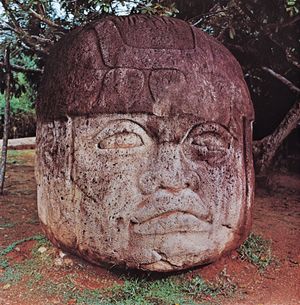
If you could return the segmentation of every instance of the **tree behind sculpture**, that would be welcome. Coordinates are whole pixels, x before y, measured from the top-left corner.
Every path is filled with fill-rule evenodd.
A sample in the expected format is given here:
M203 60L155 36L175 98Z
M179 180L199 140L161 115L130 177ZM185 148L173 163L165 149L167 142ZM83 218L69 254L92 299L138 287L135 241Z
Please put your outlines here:
M5 82L6 83L5 102L4 119L3 138L1 155L0 172L0 194L3 194L5 177L6 167L7 154L8 138L9 127L10 115L10 84L11 78L10 57L10 50L9 45L6 49L4 60L6 73Z
M224 44L238 59L243 68L246 80L249 86L256 111L256 122L254 126L254 138L261 141L255 143L255 155L257 172L266 173L279 146L295 127L299 118L299 104L296 91L289 91L276 80L286 79L285 83L293 83L297 89L299 62L299 56L296 43L300 30L298 26L300 20L299 11L299 3L292 3L280 0L259 2L252 0L246 2L235 0L227 0L185 1L177 0L176 5L179 10L178 17L184 19L208 32ZM119 13L116 4L120 4L124 1L96 1L82 2L52 1L48 2L36 1L16 1L12 2L1 0L6 15L1 24L4 41L13 41L14 63L11 68L15 71L23 71L34 84L38 83L45 60L52 45L56 43L66 32L79 25L109 13L114 14ZM171 15L177 12L172 0L158 1L145 1L139 1L136 7L131 7L132 12L165 15ZM36 62L36 68L20 65L23 61L22 54L29 56ZM60 11L55 10L55 3L60 5ZM3 91L6 84L0 82L0 87ZM282 136L272 140L279 131ZM267 105L272 104L272 109ZM0 62L0 67L4 65Z

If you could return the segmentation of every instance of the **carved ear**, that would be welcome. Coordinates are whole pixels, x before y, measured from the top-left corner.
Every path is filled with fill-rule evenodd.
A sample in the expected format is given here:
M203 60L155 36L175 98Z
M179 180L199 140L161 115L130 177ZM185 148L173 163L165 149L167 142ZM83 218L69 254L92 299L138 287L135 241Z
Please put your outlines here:
M39 171L41 169L47 173L47 172L51 173L55 176L63 178L66 181L70 181L71 177L71 171L73 160L72 161L73 151L73 135L72 137L73 130L72 128L73 122L71 118L66 121L58 121L39 123L37 131L37 159L36 157L37 167L36 173L40 178L46 174Z
M253 165L252 144L252 127L253 121L245 117L243 119L243 128L244 156L245 182L246 186L245 187L245 203L244 218L240 221L245 225L241 229L241 243L247 237L250 231L252 224L252 217L254 194L254 184L255 178Z

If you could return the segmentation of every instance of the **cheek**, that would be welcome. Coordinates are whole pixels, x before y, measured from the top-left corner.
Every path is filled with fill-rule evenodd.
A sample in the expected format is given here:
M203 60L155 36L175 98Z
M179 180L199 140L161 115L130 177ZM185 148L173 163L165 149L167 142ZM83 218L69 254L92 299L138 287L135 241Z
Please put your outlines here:
M243 161L241 155L236 153L228 157L226 163L222 164L209 165L208 163L204 162L198 163L197 166L192 165L193 170L197 173L200 181L200 186L198 192L199 197L209 206L212 212L215 226L228 225L233 228L237 225L242 214L244 202L245 187L245 183L243 167Z
M76 185L87 195L97 201L114 201L114 199L122 204L126 204L139 194L138 183L139 177L146 167L151 152L147 151L143 151L136 153L131 153L130 150L114 151L107 153L100 153L95 150L82 149L84 150L77 150L74 158L73 179Z

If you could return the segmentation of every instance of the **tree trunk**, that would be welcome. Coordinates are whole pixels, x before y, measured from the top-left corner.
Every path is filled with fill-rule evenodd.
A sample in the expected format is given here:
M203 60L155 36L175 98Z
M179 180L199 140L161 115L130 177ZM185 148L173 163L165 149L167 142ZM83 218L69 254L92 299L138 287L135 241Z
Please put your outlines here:
M5 96L4 122L3 133L3 139L1 155L0 174L0 194L3 194L6 166L7 155L8 137L9 130L10 112L10 83L11 79L10 58L10 51L9 46L8 46L5 52L5 57L4 59L5 63L6 77L5 81L6 85Z
M262 182L267 178L270 167L271 169L272 162L277 151L280 146L287 136L296 128L300 121L300 100L298 99L272 134L258 141L254 141L253 150L256 173L256 176L262 178ZM282 75L277 73L271 69L267 67L262 67L262 69L280 81L296 94L298 98L300 93L300 89Z
M279 147L287 136L296 128L300 120L300 100L298 100L289 111L280 124L271 135L267 136L261 140L254 142L253 149L255 163L256 169L256 174L262 176L266 176L271 165L274 157Z

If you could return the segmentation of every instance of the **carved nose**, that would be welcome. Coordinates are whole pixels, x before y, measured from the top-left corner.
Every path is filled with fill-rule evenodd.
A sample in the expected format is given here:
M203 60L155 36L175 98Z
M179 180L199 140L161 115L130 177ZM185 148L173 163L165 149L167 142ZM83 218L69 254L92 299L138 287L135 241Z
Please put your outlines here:
M186 188L190 188L194 190L198 189L199 183L199 178L194 172L188 171L183 168L182 158L180 150L180 146L168 143L164 143L159 146L157 156L158 157L154 159L152 164L150 170L144 173L140 178L140 185L141 189L144 194L149 194L154 192L158 189L164 189L171 192L178 192Z

